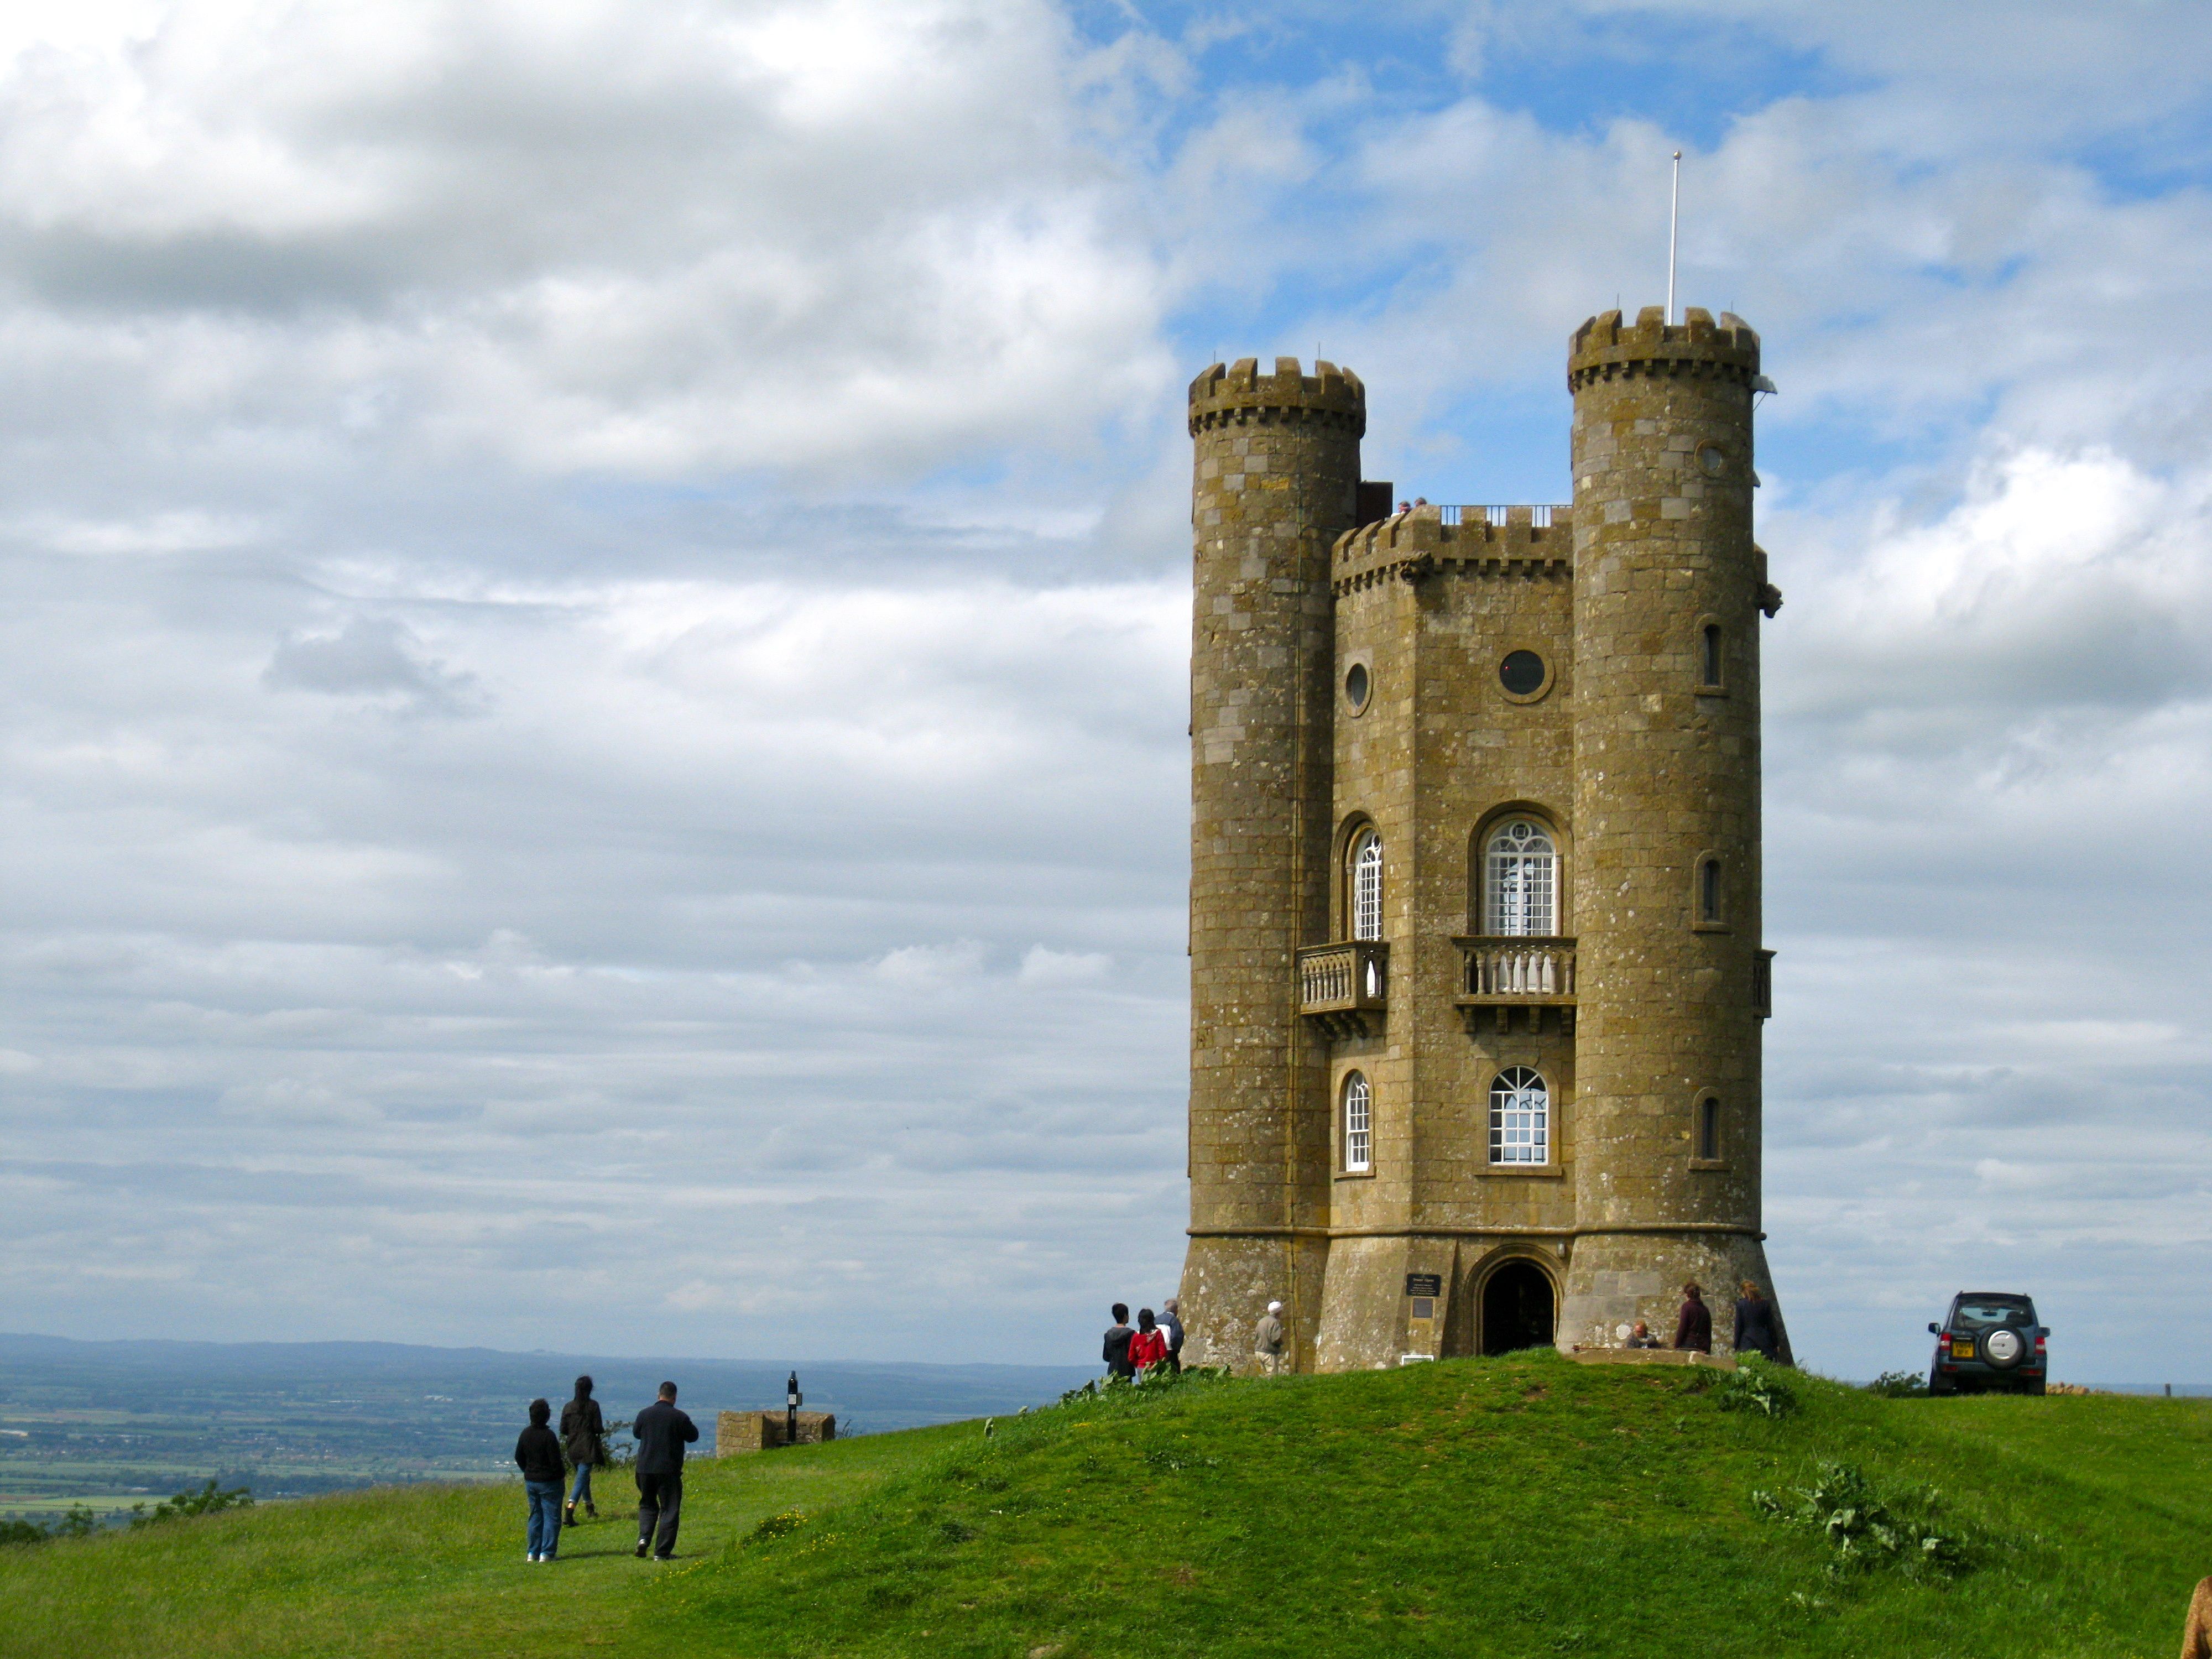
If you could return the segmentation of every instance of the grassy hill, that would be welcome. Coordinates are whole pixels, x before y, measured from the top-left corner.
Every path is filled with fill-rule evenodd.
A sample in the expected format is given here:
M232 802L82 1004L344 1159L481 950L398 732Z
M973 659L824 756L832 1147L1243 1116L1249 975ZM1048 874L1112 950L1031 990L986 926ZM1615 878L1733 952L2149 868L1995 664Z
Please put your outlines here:
M2212 1403L2113 1397L1887 1401L1808 1377L1786 1380L1795 1408L1771 1418L1739 1389L1682 1370L1585 1367L1547 1352L1355 1376L1183 1386L1152 1397L1090 1401L1021 1419L928 1429L694 1467L679 1561L664 1568L632 1559L625 1517L574 1530L555 1565L524 1563L520 1489L411 1488L341 1495L88 1540L0 1550L0 1653L362 1655L939 1655L1073 1659L1084 1655L1641 1655L1674 1645L1711 1655L2162 1656L2173 1650L2191 1584L2212 1568ZM1869 1565L1853 1565L1801 1511L1802 1490L1820 1491Z

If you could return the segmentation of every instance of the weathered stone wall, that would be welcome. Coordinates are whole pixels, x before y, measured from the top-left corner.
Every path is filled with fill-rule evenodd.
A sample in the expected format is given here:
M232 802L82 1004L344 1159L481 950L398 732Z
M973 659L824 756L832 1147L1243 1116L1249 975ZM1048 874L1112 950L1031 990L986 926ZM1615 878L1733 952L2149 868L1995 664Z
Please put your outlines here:
M1680 1284L1698 1277L1717 1304L1734 1295L1724 1273L1770 1284L1759 1244L1760 1027L1753 992L1761 926L1758 609L1761 579L1752 536L1753 380L1759 374L1759 337L1738 319L1692 309L1674 326L1650 307L1629 327L1610 312L1577 330L1571 352L1575 541L1575 904L1582 970L1577 1024L1577 1237L1559 1325L1562 1343L1590 1342L1638 1316L1669 1328ZM1697 1101L1709 1091L1721 1102L1719 1158L1695 1157ZM1718 628L1722 671L1718 684L1705 684L1704 629ZM1711 915L1701 907L1701 863L1718 860L1718 904Z
M1194 441L1194 529L1191 1177L1192 1241L1181 1291L1188 1358L1197 1363L1240 1363L1250 1350L1250 1331L1269 1299L1283 1301L1293 1353L1309 1364L1322 1289L1329 1168L1326 1059L1296 1012L1295 949L1326 931L1330 793L1330 547L1356 514L1364 398L1358 379L1319 361L1309 377L1294 359L1279 359L1268 375L1251 360L1208 369L1190 387L1190 428Z

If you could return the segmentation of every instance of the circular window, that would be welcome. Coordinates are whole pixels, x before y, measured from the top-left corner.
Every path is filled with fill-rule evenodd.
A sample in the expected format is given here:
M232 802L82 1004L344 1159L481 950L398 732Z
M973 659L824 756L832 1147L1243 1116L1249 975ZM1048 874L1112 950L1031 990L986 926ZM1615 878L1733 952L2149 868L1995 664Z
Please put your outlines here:
M1532 650L1518 649L1509 653L1502 660L1499 669L1500 684L1508 693L1516 696L1530 696L1542 689L1547 678L1547 669L1543 659Z
M1695 453L1696 462L1700 470L1709 477L1718 478L1727 468L1727 457L1721 447L1711 442L1699 444Z
M1344 687L1346 699L1355 714L1364 709L1371 690L1369 667L1365 664L1356 662L1351 665L1346 675Z

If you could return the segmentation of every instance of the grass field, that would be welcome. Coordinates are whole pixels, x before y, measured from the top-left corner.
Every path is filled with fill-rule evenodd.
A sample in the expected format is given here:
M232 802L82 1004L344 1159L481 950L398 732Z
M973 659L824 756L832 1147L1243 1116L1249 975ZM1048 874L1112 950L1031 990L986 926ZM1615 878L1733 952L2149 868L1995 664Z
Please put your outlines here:
M2212 1567L2212 1403L2116 1396L1890 1401L1807 1377L1791 1381L1797 1408L1780 1419L1734 1408L1683 1370L1588 1367L1544 1352L1364 1375L1190 1386L1154 1398L1088 1402L996 1425L957 1425L693 1467L680 1559L667 1568L633 1560L626 1517L574 1530L557 1565L524 1563L520 1489L417 1488L348 1494L95 1539L0 1550L0 1653L132 1655L542 1654L1091 1656L1095 1655L1644 1655L1662 1645L1717 1655L2146 1656L2172 1651L2191 1584ZM1763 1517L1751 1494L1808 1486L1824 1461L1856 1465L1901 1510L1921 1486L1942 1490L1930 1524L1964 1542L1963 1573L1830 1570L1836 1554L1818 1530Z

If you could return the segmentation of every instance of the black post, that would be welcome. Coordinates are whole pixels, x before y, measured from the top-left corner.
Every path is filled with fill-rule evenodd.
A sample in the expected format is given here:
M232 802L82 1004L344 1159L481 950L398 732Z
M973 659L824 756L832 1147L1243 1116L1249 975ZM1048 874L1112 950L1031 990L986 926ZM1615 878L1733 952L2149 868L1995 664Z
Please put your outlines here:
M794 1370L790 1375L787 1383L787 1424L786 1445L798 1444L798 1410L803 1400Z

